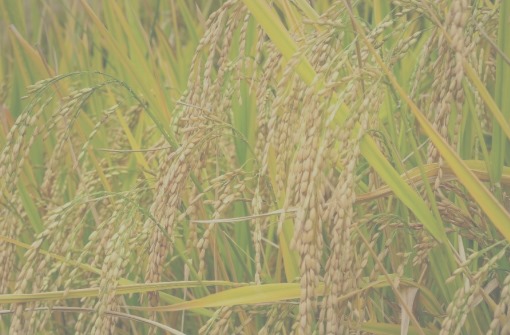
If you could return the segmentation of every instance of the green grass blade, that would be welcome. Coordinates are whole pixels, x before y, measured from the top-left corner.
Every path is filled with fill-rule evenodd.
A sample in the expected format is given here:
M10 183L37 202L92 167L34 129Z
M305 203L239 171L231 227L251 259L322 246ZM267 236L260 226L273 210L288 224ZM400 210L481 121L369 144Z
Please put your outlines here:
M496 102L493 101L491 95L477 87L488 106L494 118L492 140L491 164L493 175L496 181L499 181L505 161L505 157L509 148L510 132L510 94L507 93L510 86L510 66L499 53L496 59L496 75L495 98ZM499 21L498 42L498 46L501 52L509 58L510 56L510 20L509 16L510 10L510 1L503 1L501 4Z
M360 148L365 158L378 174L387 184L398 198L405 204L424 225L431 234L439 241L446 242L447 238L443 225L432 213L423 200L404 180L386 159L378 149L375 141L366 134L360 142Z

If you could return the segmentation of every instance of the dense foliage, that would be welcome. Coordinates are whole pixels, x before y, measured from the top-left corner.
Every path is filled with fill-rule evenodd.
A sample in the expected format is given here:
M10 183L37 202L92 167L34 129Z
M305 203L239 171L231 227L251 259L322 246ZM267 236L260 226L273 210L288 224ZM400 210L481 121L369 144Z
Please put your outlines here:
M86 1L0 0L0 264L0 334L143 334L147 333L196 334L510 334L510 95L504 93L510 82L510 2L503 0L393 0L314 0Z

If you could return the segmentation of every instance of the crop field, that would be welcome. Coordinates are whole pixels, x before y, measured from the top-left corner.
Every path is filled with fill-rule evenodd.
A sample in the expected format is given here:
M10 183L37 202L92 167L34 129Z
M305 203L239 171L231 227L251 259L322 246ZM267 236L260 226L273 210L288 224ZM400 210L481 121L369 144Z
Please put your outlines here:
M0 334L244 334L248 335L417 334L510 334L510 0L0 0Z

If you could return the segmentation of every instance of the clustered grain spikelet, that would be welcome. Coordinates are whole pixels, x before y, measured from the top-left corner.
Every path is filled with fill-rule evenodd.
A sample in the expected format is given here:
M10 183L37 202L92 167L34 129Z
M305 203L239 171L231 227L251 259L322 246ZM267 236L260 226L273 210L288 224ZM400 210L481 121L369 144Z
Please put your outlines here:
M464 95L462 84L464 73L463 63L466 56L464 31L468 16L468 0L454 0L446 17L446 31L448 37L439 32L437 37L438 55L433 68L434 73L436 73L435 79L432 85L434 93L429 113L434 111L433 122L434 127L444 139L451 139L452 146L456 146L457 142L458 131L462 120ZM435 147L430 143L428 150L428 162L434 162L438 161L441 166L443 161ZM455 107L457 115L455 123L455 128L452 136L449 135L448 129L450 117L452 113L452 103ZM441 181L442 173L441 169L435 184L437 190Z
M510 275L507 275L504 280L499 302L494 312L494 316L489 329L486 335L494 335L498 334L502 335L506 335L510 334Z

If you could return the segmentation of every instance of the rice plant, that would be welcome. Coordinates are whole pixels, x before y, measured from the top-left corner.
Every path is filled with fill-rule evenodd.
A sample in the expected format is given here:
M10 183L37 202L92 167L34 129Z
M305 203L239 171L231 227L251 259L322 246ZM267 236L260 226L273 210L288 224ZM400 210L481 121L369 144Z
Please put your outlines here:
M0 334L510 334L510 95L504 93L510 82L510 2L503 0L392 0L307 0L91 1L1 0L0 136Z

